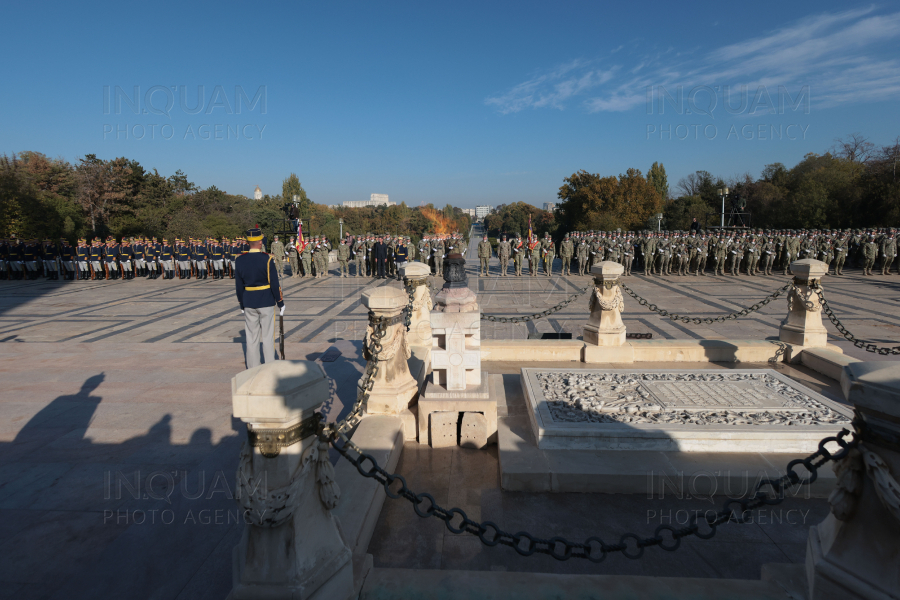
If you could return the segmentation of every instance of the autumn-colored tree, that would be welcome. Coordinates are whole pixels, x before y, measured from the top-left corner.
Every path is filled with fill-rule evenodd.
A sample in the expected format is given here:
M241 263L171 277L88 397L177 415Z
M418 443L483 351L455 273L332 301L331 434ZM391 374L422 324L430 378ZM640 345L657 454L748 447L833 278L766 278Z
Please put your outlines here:
M637 169L628 169L624 175L603 177L582 170L565 179L565 183L559 190L558 197L562 201L557 208L557 219L565 231L606 230L622 229L627 230L642 229L650 216L661 211L663 201L656 189Z

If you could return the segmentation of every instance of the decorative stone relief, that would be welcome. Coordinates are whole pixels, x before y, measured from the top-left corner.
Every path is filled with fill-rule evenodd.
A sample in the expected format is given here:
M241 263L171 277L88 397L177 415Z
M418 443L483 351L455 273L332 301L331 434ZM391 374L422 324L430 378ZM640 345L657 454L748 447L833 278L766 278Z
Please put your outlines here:
M626 373L580 373L575 371L538 373L537 378L553 420L561 422L626 423L688 425L831 425L849 423L849 419L769 374Z

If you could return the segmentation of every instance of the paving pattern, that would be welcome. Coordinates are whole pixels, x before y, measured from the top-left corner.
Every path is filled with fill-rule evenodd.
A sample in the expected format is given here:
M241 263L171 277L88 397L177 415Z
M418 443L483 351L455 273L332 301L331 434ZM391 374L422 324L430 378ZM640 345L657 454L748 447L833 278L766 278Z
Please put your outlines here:
M224 598L231 586L231 550L241 533L231 486L244 427L231 418L230 378L243 367L243 324L231 281L135 280L129 281L0 281L0 500L0 598ZM546 528L576 537L585 529L602 532L624 523L652 526L661 519L680 519L676 503L640 504L625 496L500 493L495 449L480 453L406 445L400 467L417 486L479 515ZM285 280L287 358L319 360L326 351L341 352L337 361L320 363L335 385L324 409L331 418L341 416L353 399L355 382L364 366L359 350L368 315L358 300L363 290L400 282L334 277L317 280ZM759 524L740 536L692 543L683 554L641 562L609 562L608 572L666 574L717 577L756 577L761 562L801 561L807 525L819 521L826 508L819 500L790 508L807 511L799 525L796 512L791 527ZM378 565L581 572L588 567L537 560L523 564L502 551L483 550L473 538L447 534L388 503L371 549ZM663 308L696 316L713 316L745 307L786 283L786 277L677 277L648 279L632 275L626 284ZM900 278L851 276L824 280L829 300L849 328L861 337L891 346L900 344ZM495 258L490 277L478 277L474 243L469 252L469 281L485 312L506 316L526 315L556 304L592 281L587 277L498 277ZM654 338L761 338L775 335L787 308L780 300L745 319L708 326L686 325L659 318L626 297L625 321L629 331L653 334ZM518 325L484 323L484 338L524 338L531 334L567 331L577 338L587 317L587 295L549 318ZM833 399L841 398L836 386L801 368L783 367L786 373ZM866 360L896 359L867 353L831 336L850 355ZM752 541L753 560L728 562L718 556L733 556ZM520 365L485 364L490 372L516 373ZM558 515L588 516L587 520L557 520ZM587 367L570 363L545 366Z
M66 281L0 282L0 342L242 343L243 325L230 280L134 280L128 281ZM334 276L324 279L285 279L286 314L284 320L286 344L335 342L362 339L368 315L359 300L363 291L385 285L401 287L400 281ZM715 317L748 307L789 282L788 276L741 277L688 276L648 277L635 275L622 279L633 291L664 309L695 317ZM864 277L853 271L845 277L826 277L823 283L828 301L847 328L858 337L883 345L900 345L900 276ZM592 278L575 276L500 277L497 258L492 259L491 276L478 277L476 246L469 247L469 286L477 293L483 312L498 316L511 317L533 314L558 304L591 283ZM656 339L760 339L777 335L779 324L787 312L784 296L746 317L708 325L687 324L659 317L626 295L623 319L629 332L651 334ZM519 324L483 322L482 339L523 339L535 334L566 332L578 339L588 314L586 293L560 311L542 319ZM865 360L881 360L880 356L858 349L838 335L832 324L826 322L831 342L843 347L846 354ZM433 276L432 288L435 293L443 282Z

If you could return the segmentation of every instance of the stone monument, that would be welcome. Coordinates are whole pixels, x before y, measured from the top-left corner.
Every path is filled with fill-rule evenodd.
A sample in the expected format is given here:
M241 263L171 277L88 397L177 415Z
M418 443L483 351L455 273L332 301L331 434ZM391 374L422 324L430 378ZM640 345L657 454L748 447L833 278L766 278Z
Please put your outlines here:
M823 262L813 259L802 259L791 263L791 269L794 274L795 288L790 290L788 297L788 314L779 329L779 340L795 346L818 348L827 347L827 331L822 322L821 302L812 287L820 284L821 277L827 274L828 266ZM795 348L791 355L799 356L799 349Z
M590 268L594 278L594 288L591 293L589 304L590 315L588 323L584 325L583 332L584 349L582 360L587 363L607 363L611 362L626 363L634 362L634 347L626 341L626 327L621 317L624 307L624 301L619 284L619 278L624 271L624 267L618 263L610 261L604 261Z
M420 443L429 443L430 432L432 445L455 445L460 422L464 420L467 425L463 439L471 439L474 446L479 447L496 440L496 402L489 399L487 374L481 372L480 339L481 312L474 293L469 289L465 268L465 260L460 254L451 254L444 264L444 285L435 298L435 305L430 317L433 340L431 356L432 376L419 403L418 427ZM464 418L461 413L477 413ZM435 417L435 413L447 413Z
M353 591L353 574L351 552L342 538L338 524L332 513L340 496L328 456L328 444L320 442L316 435L319 420L316 411L330 395L328 382L320 367L312 361L275 361L241 372L232 379L233 414L247 424L248 438L243 444L237 476L237 499L243 510L247 525L233 553L233 589L230 597L236 599L290 598L319 599L349 598Z
M822 437L835 434L851 423L852 411L846 406L830 400L774 370L619 370L523 368L521 372L532 431L540 449L575 449L637 451L804 453L815 451Z
M621 313L624 309L624 301L618 283L619 278L624 271L623 265L612 261L604 261L591 267L591 272L594 276L594 289L590 299L590 318L583 330L583 339L585 343L600 346L623 346L626 342L626 328L621 318Z
M366 414L378 414L399 416L404 424L404 437L408 440L415 439L415 416L410 409L418 393L418 383L411 373L407 362L411 355L405 324L405 313L409 300L408 295L399 289L392 287L380 287L363 292L361 299L364 306L369 309L369 323L364 341L364 357L368 360L377 360L377 371L368 398L365 409ZM383 336L380 340L381 349L375 357L369 354L368 349L371 343L375 318L385 318L386 326Z
M847 598L900 598L900 497L900 374L894 362L858 362L845 366L842 385L846 399L853 404L864 424L861 444L833 467L837 476L836 487L829 498L831 513L818 525L810 528L807 545L806 568L809 600L835 600Z

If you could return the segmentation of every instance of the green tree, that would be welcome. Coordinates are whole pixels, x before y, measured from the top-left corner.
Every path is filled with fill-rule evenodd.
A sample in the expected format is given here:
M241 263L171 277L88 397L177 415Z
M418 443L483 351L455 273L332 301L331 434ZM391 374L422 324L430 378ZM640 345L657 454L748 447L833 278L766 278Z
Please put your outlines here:
M647 173L647 179L656 190L663 202L667 201L669 197L669 189L666 172L664 166L660 163L654 161Z
M283 182L282 198L286 201L291 201L296 194L298 201L298 207L300 211L300 215L305 218L310 214L311 202L302 186L298 176L292 172Z

